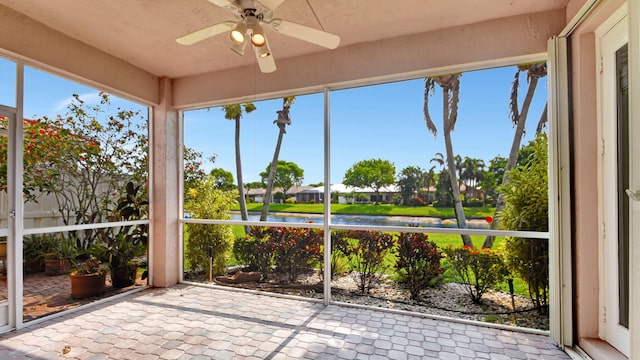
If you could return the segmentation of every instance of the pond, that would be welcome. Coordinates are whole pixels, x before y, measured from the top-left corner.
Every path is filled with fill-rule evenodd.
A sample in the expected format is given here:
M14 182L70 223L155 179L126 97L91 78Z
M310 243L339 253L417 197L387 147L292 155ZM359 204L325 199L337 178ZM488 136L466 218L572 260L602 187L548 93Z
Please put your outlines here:
M388 216L370 215L357 215L335 214L331 216L331 224L352 225L394 226L406 226L410 224L417 224L423 227L452 228L457 228L457 223L455 219L443 219L431 217ZM324 219L323 215L319 214L285 213L276 213L268 215L267 220L277 222L288 222L299 223L306 222L323 223ZM488 229L489 225L485 220L469 219L467 221L468 228L475 229ZM259 221L260 214L256 213L249 213L249 221ZM240 213L232 213L232 220L241 220Z

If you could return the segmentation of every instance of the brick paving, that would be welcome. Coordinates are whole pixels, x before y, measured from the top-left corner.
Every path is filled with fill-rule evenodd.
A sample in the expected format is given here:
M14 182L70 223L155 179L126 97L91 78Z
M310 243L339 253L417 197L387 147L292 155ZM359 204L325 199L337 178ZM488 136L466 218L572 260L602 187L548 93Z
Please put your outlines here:
M73 308L95 301L100 298L76 299L71 298L70 280L68 274L51 276L44 273L32 273L24 275L23 317L23 321L29 321L37 318ZM134 286L121 289L112 288L109 276L107 280L104 296L105 297L128 291L134 288L144 286L147 282L138 278L137 282ZM7 283L5 277L0 277L0 301L6 300Z
M570 359L546 336L365 309L331 306L325 307L319 303L192 286L180 285L169 289L151 289L136 293L0 336L0 359L291 359L555 359Z

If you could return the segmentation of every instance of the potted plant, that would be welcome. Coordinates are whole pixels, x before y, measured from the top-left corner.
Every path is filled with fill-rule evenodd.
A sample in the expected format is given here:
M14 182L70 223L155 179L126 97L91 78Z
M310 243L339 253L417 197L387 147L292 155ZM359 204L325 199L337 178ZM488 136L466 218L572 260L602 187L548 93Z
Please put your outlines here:
M25 273L32 273L43 272L45 269L44 257L50 251L51 245L51 240L47 237L36 235L32 235L28 237L24 237L23 244L23 259L24 264L23 268Z
M71 266L77 255L77 250L74 242L72 240L59 235L57 238L51 238L50 247L48 251L45 255L45 273L48 275L60 275L69 273Z
M142 257L146 255L148 226L144 224L139 225L130 225L98 230L102 241L94 246L97 255L110 265L112 285L117 288L121 288L134 285L137 277L137 270ZM141 192L141 186L134 186L132 182L128 182L126 186L126 195L119 200L117 207L109 221L129 221L141 219L145 215L148 203Z
M108 265L102 264L101 261L94 257L90 257L90 258L81 263L70 273L71 283L71 297L78 299L101 295L104 292L106 279L106 274L108 270Z

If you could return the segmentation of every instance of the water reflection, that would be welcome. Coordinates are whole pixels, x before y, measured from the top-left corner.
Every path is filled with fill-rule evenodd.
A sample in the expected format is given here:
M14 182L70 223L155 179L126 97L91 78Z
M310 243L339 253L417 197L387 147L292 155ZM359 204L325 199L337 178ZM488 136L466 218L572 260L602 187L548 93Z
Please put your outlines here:
M423 227L452 228L457 228L457 223L455 219L444 219L429 217L386 216L372 215L351 215L337 214L331 216L331 224L352 225L394 226L406 226L410 224L417 224ZM269 214L266 221L300 223L313 221L315 223L324 223L324 216L319 214L283 213L281 214ZM475 229L489 229L489 224L484 220L467 219L468 228ZM249 221L259 221L260 215L256 213L249 213ZM241 220L240 214L234 213L231 220Z

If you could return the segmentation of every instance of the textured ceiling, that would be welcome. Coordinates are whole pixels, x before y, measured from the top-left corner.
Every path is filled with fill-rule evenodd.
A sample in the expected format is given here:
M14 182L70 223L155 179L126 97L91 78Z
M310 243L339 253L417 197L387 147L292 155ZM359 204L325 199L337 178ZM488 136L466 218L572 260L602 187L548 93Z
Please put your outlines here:
M235 19L230 13L206 0L0 0L1 4L44 24L48 27L119 58L157 76L175 78L250 65L256 61L252 51L247 51L243 57L230 51L230 41L226 35L219 35L191 46L176 44L175 39L186 34L217 23ZM569 0L307 0L285 0L274 12L275 17L333 33L341 37L340 47L479 22L511 16L564 8ZM329 50L266 29L272 51L276 60Z

